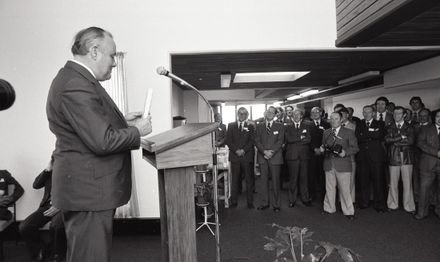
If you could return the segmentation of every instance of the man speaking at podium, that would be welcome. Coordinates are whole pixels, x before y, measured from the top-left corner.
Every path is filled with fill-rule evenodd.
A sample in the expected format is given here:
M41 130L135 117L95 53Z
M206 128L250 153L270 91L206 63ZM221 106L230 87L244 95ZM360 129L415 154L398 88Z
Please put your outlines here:
M68 246L67 261L74 262L110 261L110 252L112 240L112 229L113 216L116 208L129 202L131 191L131 150L139 148L141 137L151 133L151 117L141 118L142 113L129 113L125 118L98 81L110 80L112 68L116 65L114 57L116 53L116 46L111 34L101 28L91 27L82 30L76 34L71 50L74 58L66 63L54 79L50 88L46 108L50 129L55 135L57 140L54 155L52 198L53 205L63 211Z

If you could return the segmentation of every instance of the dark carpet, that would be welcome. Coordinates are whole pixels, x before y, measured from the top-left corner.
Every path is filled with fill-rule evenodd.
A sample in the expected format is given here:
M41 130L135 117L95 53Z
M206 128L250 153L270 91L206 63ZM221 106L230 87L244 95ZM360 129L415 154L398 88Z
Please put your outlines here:
M312 207L306 207L299 203L293 208L287 207L287 194L283 192L283 205L280 212L276 213L269 209L262 211L248 209L245 202L244 195L241 196L238 208L234 209L220 209L220 217L221 261L251 261L258 262L273 261L274 255L264 250L265 236L273 237L276 230L270 226L274 223L284 226L291 226L306 227L315 234L311 238L315 241L306 245L306 250L310 251L318 241L324 241L348 247L361 255L362 261L367 262L440 262L440 219L432 214L426 219L419 221L414 220L411 215L401 210L380 214L371 208L356 211L356 220L351 221L345 218L340 212L330 215L321 215L322 204L314 202ZM138 234L122 234L120 232L115 235L114 240L112 262L161 261L160 235L156 233ZM197 233L198 262L215 262L215 239L205 227ZM17 247L13 241L5 241L5 261L15 261L20 262L27 261L24 243L20 241ZM342 261L337 255L333 255L325 261ZM259 205L259 195L255 194L255 205Z

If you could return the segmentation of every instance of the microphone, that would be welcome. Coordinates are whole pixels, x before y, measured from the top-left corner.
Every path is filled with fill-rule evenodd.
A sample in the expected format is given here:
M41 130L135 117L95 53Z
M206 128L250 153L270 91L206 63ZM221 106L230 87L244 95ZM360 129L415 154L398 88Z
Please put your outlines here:
M159 68L158 66L156 70L159 75L162 75L168 77L184 86L186 86L192 88L192 86L191 86L184 80L168 71L165 67L161 66Z

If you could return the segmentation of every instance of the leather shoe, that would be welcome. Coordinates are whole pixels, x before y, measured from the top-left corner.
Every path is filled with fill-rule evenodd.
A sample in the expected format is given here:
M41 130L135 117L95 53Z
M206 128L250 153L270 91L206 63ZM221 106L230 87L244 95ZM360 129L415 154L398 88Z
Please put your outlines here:
M349 220L354 220L355 218L355 216L353 215L346 215L346 218Z
M382 208L376 208L375 210L379 213L385 213L386 210Z
M291 207L292 209L295 205L295 203L291 202L289 204L290 209Z
M251 203L250 203L247 205L248 209L254 209L255 208L253 204Z
M333 214L329 212L324 210L320 213L323 215L330 215Z
M280 212L280 208L276 207L272 209L274 210L273 211L277 213Z
M417 213L414 211L406 211L407 213L411 215L415 215Z
M423 219L427 217L422 215L417 214L413 217L417 220L422 220Z
M307 207L311 207L312 206L312 202L310 200L308 201L303 201L303 204Z
M257 208L259 210L265 210L269 208L269 205L262 205Z

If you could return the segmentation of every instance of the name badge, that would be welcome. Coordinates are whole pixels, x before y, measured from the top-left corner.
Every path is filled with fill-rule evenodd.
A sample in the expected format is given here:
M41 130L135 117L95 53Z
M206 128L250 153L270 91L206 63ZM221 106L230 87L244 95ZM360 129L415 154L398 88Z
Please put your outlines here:
M243 130L247 132L250 130L246 127L243 127Z
M307 130L305 129L303 129L302 133L307 133Z
M319 126L319 129L324 130L324 127L323 126Z
M278 131L274 131L273 134L276 135L280 133Z
M374 128L370 128L367 130L371 132L376 131Z

